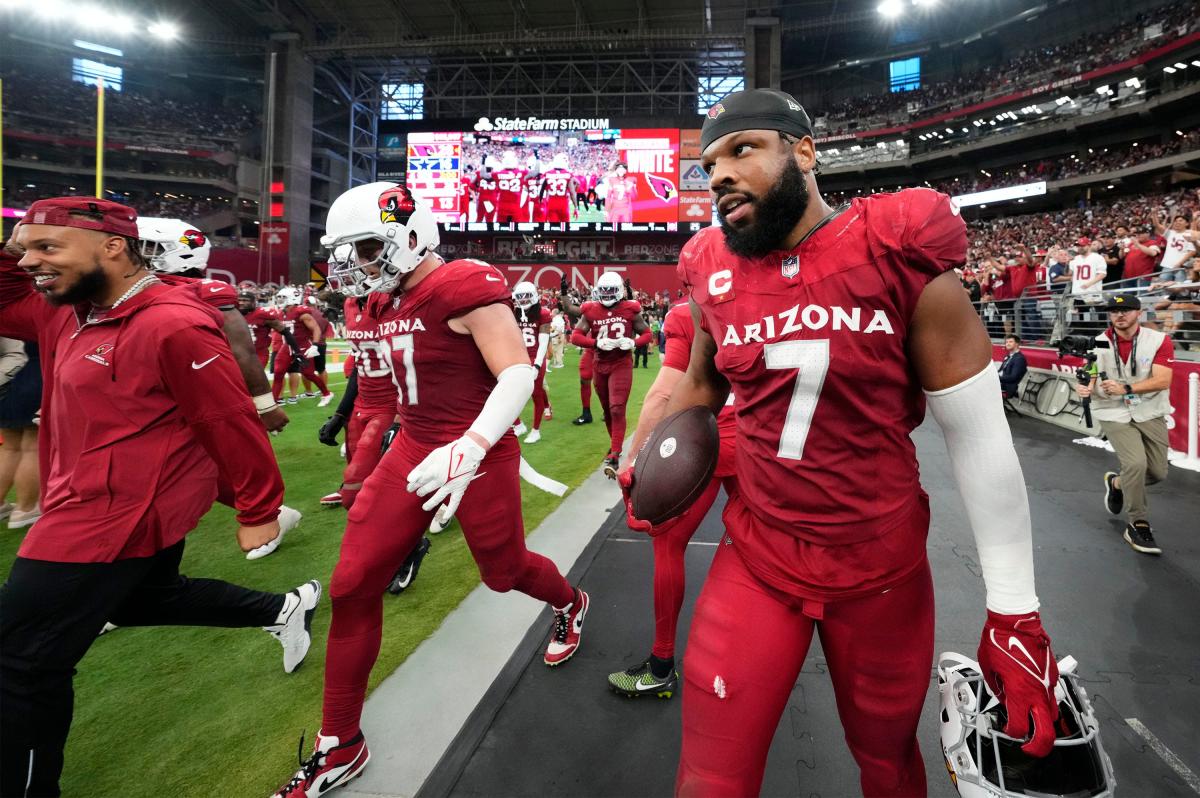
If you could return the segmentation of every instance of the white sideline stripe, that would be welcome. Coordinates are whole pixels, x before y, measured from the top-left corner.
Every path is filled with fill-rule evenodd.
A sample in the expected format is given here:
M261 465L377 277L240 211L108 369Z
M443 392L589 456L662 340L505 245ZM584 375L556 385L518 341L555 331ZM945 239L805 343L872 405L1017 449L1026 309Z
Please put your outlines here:
M1200 778L1172 751L1137 718L1129 718L1124 721L1146 741L1159 757L1180 776L1187 785L1195 792L1200 794Z
M608 542L627 543L637 543L650 542L652 539L648 536L644 538L632 538L612 537L608 538ZM693 546L706 546L715 547L720 544L717 542L691 541L686 545Z
M361 725L372 752L371 764L358 779L338 794L349 798L409 798L416 794L507 662L545 605L517 592L499 594L480 584L367 700ZM564 574L569 571L619 499L614 483L597 470L550 514L526 540L528 547L552 559ZM422 581L423 589L436 590L438 585ZM435 538L430 556L437 556L438 542ZM596 519L594 524L580 523L581 519ZM388 642L386 625L383 644Z

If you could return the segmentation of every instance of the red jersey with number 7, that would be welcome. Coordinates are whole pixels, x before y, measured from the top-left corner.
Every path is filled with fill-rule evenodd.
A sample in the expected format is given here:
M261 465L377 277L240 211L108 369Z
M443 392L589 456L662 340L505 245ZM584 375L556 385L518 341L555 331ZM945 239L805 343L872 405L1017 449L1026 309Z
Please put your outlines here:
M924 188L854 199L849 207L790 251L778 251L753 259L736 256L727 249L721 228L706 228L689 240L680 255L679 273L701 310L703 326L717 343L716 368L728 379L737 398L738 445L737 478L747 508L762 526L827 548L879 539L913 516L924 497L911 432L924 419L924 395L908 357L909 323L921 292L933 278L964 263L966 252L965 226L949 196ZM923 556L925 530L921 530L917 556ZM833 567L837 557L820 567Z
M391 366L398 389L397 411L406 437L419 444L435 447L449 443L464 435L482 409L496 382L472 336L453 331L447 322L486 305L503 304L511 310L511 290L502 276L490 265L478 261L456 260L439 266L413 288L398 295L372 294L367 306L371 316L378 322L379 340L391 358Z
M379 338L379 323L368 311L364 300L361 304L359 298L347 297L343 307L346 335L354 356L354 365L357 372L357 396L354 409L367 413L394 411L398 392L392 377L390 352L381 345Z

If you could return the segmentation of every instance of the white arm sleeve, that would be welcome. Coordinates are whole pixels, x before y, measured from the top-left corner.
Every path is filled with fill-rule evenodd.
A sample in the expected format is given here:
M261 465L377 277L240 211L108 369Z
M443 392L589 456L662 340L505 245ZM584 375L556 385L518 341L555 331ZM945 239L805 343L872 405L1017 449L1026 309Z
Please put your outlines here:
M990 363L982 372L956 386L926 394L929 409L943 431L955 478L973 531L986 589L986 608L1002 614L1023 614L1036 610L1039 605L1035 590L1030 509L1022 472L1002 405L1000 385L995 367Z
M497 382L480 413L469 429L486 440L489 447L495 444L511 426L514 419L518 417L531 396L537 370L530 364L517 364L504 369L497 377Z
M549 333L538 333L538 347L533 364L535 368L539 368L544 361L548 346L549 340Z

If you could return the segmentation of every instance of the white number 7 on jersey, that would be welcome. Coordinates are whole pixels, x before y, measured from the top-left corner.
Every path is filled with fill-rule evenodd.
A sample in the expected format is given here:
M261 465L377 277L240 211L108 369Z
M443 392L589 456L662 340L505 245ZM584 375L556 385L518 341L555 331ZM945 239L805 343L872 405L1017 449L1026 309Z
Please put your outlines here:
M766 367L774 370L797 369L798 373L781 434L777 456L783 459L801 460L806 441L830 362L829 339L785 341L765 344L763 348Z

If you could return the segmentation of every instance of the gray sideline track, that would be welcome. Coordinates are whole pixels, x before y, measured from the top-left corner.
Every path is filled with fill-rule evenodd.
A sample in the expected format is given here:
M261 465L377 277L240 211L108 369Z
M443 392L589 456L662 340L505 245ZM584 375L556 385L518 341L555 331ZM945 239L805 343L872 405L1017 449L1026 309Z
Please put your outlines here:
M1172 467L1167 483L1151 489L1152 522L1165 554L1159 559L1135 553L1121 538L1122 521L1104 512L1100 476L1116 459L1106 451L1071 444L1074 433L1023 417L1011 421L1029 490L1034 521L1038 588L1045 623L1058 656L1075 655L1101 723L1104 743L1113 760L1120 796L1200 795L1126 719L1137 719L1195 775L1200 770L1200 616L1200 474ZM539 618L436 766L418 795L427 798L446 796L670 796L679 746L680 694L669 700L621 698L607 690L606 673L641 661L652 643L651 544L627 529L616 506L570 574L589 590L593 601L580 650L569 663L553 671L540 662L549 616ZM820 646L816 641L774 738L762 791L767 796L833 796L858 794L857 769L844 744ZM939 430L929 422L916 431L923 483L932 498L933 518L928 547L936 586L937 616L935 654L950 649L974 656L983 618L983 585ZM687 594L680 624L678 661L686 668L686 640L691 611L719 539L721 498L695 537L687 556ZM931 796L955 796L941 759L936 721L937 683L932 673L920 735Z

